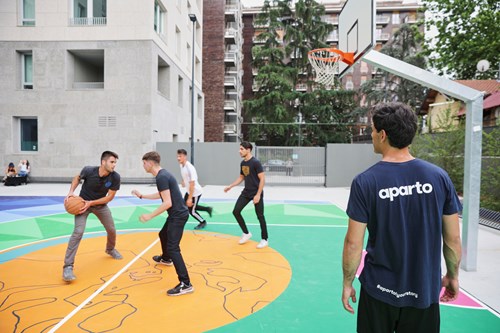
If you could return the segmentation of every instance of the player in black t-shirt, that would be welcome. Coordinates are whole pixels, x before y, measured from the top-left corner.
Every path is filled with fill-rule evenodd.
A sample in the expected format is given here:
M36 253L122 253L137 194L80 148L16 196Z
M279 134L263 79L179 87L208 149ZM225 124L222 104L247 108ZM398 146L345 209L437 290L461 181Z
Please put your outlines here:
M230 189L239 184L244 180L245 184L244 188L237 201L234 208L233 213L243 232L241 239L239 240L239 244L245 244L252 236L247 227L241 213L245 206L252 200L255 207L255 211L261 227L261 240L257 247L259 249L264 248L268 246L268 238L267 227L264 215L264 209L263 190L265 182L265 175L261 164L259 160L252 156L252 144L245 141L240 144L240 155L243 159L240 166L240 175L234 182L224 189L224 192L228 192Z
M176 180L169 172L160 166L161 157L156 151L145 153L142 159L145 171L156 177L156 183L158 192L144 195L134 189L131 193L141 199L161 199L162 203L159 207L149 214L142 214L139 218L142 223L146 222L165 211L169 212L167 219L159 234L160 242L161 242L162 254L152 258L156 263L170 266L174 265L180 283L175 287L167 291L167 295L172 296L177 296L193 292L194 288L191 283L185 263L181 254L180 244L183 234L184 227L189 217L189 212L181 193Z
M75 176L72 181L69 192L65 200L74 195L74 192L82 180L84 181L79 195L85 200L85 204L77 216L75 214L75 223L74 230L69 240L64 260L63 275L63 280L69 282L76 279L73 270L74 263L77 251L84 232L88 215L93 212L103 225L107 233L107 240L105 252L115 259L122 259L122 255L115 249L116 239L116 231L112 215L107 203L111 201L120 187L120 175L114 171L118 157L116 153L109 151L104 151L101 156L101 166L87 166L83 168L79 175Z

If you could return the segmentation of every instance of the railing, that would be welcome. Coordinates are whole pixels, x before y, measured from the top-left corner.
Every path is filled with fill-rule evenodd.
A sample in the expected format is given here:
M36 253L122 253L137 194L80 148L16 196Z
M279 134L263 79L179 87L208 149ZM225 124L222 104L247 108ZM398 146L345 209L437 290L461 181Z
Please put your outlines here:
M235 52L225 52L224 61L228 61L235 62L237 59L237 53Z
M323 19L324 22L335 25L338 25L338 17L327 17Z
M225 134L229 134L236 133L236 124L224 124L224 132Z
M410 23L408 24L417 23L417 18L414 16L406 16L403 21L405 22L403 23Z
M237 4L226 4L225 7L225 12L227 13L236 14L234 13L238 12L238 10L239 8Z
M307 89L307 84L301 83L298 84L297 83L295 87L296 91L306 91Z
M266 39L262 37L257 36L253 36L252 39L253 42L256 43L265 43L266 41Z
M235 110L236 108L236 101L234 100L225 100L224 103L224 109Z
M339 36L337 31L334 31L330 33L327 37L327 41L337 41L339 40Z
M377 34L376 37L377 40L389 40L390 36L390 34L388 33L379 33L381 34Z
M72 88L75 89L104 89L104 82L73 82Z
M391 18L389 16L385 15L377 15L376 18L376 24L387 24L389 23Z
M107 21L107 17L71 17L69 20L69 25L72 26L102 26L106 25Z
M237 82L236 77L232 76L225 76L224 79L224 85L227 85L236 86Z

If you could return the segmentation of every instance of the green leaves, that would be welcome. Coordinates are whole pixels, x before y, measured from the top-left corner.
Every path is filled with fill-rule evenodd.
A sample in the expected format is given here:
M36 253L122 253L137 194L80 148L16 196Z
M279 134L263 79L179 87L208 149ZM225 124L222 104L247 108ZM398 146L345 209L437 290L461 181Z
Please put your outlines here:
M438 33L433 40L427 40L425 45L426 53L429 57L429 63L441 73L448 75L455 79L472 79L481 74L483 79L494 79L498 68L500 59L498 55L500 51L500 2L492 0L422 0L430 17L426 22L426 27L431 30L434 26ZM485 73L476 73L477 62L482 59L487 59L491 65L489 71Z
M258 37L263 46L254 46L252 50L253 66L259 72L254 78L254 99L244 101L244 125L247 129L248 139L263 145L287 146L294 145L324 145L330 142L350 142L350 127L353 123L351 112L354 108L354 91L334 91L323 90L319 87L312 88L312 69L308 62L307 54L309 50L326 46L326 37L332 30L334 26L320 20L326 11L323 6L312 0L301 0L293 2L289 0L265 2L262 12L255 21ZM293 3L296 7L292 10Z

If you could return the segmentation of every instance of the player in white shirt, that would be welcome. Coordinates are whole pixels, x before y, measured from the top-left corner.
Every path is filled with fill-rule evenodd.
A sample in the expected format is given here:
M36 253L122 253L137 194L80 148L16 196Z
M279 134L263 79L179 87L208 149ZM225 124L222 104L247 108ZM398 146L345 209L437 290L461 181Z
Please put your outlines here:
M184 198L189 210L189 213L200 223L194 228L196 230L205 228L207 224L206 220L197 211L206 211L211 218L212 214L213 208L199 205L198 204L202 194L202 188L198 181L197 173L195 168L187 159L187 151L183 149L177 149L177 159L180 165L180 169L182 178L181 186L187 189Z

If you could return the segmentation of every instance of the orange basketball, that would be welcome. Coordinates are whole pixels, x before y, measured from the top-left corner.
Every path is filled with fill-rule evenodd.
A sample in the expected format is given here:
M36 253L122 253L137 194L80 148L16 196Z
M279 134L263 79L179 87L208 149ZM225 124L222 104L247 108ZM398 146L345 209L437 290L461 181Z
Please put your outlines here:
M65 210L70 214L74 215L78 215L79 211L82 209L85 204L84 200L79 196L75 196L73 197L69 197L67 201L64 204Z

